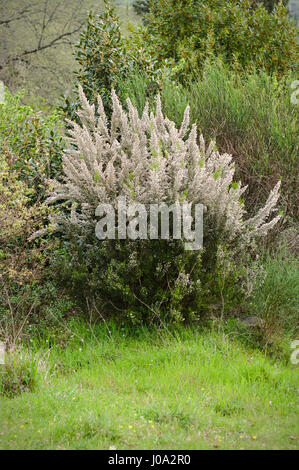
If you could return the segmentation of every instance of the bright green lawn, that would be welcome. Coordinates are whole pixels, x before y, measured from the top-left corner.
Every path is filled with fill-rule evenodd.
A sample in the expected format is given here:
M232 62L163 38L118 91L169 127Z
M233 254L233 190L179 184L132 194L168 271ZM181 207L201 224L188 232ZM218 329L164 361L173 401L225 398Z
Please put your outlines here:
M140 332L139 337L113 330L110 339L104 326L91 330L75 323L72 327L78 336L65 333L53 339L53 335L31 343L34 351L33 360L29 354L21 360L33 367L38 364L37 385L34 391L24 393L13 398L0 398L0 449L107 449L111 446L122 449L294 449L299 447L298 393L298 367L273 361L256 350L247 349L239 342L219 333L182 330L174 336L165 333L153 335L147 332Z

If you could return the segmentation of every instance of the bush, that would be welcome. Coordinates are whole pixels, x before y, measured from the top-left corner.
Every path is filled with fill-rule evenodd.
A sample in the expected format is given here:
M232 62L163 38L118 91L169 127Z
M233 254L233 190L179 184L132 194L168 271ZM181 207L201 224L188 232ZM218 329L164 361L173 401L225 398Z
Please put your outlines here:
M189 133L189 110L187 106L179 131L173 123L163 116L159 96L157 102L156 114L149 114L146 106L140 119L130 100L126 101L129 113L124 112L114 92L112 94L113 109L110 127L108 126L101 97L98 98L98 109L90 105L80 87L82 109L77 113L84 127L70 121L70 145L65 154L63 166L65 177L63 182L52 181L53 190L47 203L63 202L64 210L70 210L70 214L61 212L56 215L56 229L63 232L70 244L66 247L72 250L72 279L77 281L76 287L86 285L87 279L94 282L103 299L119 310L138 318L135 305L142 304L142 320L147 310L158 317L163 309L163 315L177 320L196 314L202 302L201 271L202 253L184 251L184 244L179 240L143 240L137 235L137 241L109 240L98 242L95 236L96 217L95 210L99 203L110 203L117 211L118 195L126 196L127 203L158 204L165 203L169 205L174 203L203 204L207 210L205 218L205 263L203 271L207 269L207 278L216 270L222 279L220 291L222 295L224 279L234 279L238 282L244 266L236 267L232 259L235 250L240 253L257 236L266 234L279 219L279 215L267 222L278 200L279 183L272 191L265 206L251 219L244 220L244 204L241 196L245 190L240 183L233 182L234 167L229 154L220 155L212 142L207 149L202 136L198 147L195 125Z
M61 128L60 117L58 113L54 110L51 115L46 116L21 103L22 92L14 96L6 89L4 103L0 105L0 152L6 155L6 159L9 164L14 170L18 171L18 178L25 182L32 189L31 198L36 200L38 191L38 197L41 198L45 191L45 182L47 178L56 177L61 170L61 159L63 143L60 133Z
M149 11L145 16L146 29L143 37L152 51L152 55L160 60L167 59L172 59L176 62L184 59L184 70L180 77L183 81L191 76L195 77L207 58L213 56L222 57L225 63L236 69L247 70L253 67L262 68L271 73L283 74L296 66L298 58L297 32L289 18L287 9L281 4L271 13L260 3L249 0L210 0L193 2L193 0L151 0L149 6Z
M62 140L59 134L60 124L56 112L49 116L44 116L21 104L21 94L13 96L6 90L5 103L0 105L0 126L1 130L0 145L0 338L11 346L16 345L30 321L43 323L47 318L47 303L51 303L48 293L51 287L44 282L49 280L49 273L46 268L48 263L49 253L55 246L55 241L50 241L46 238L35 241L33 235L43 233L45 225L49 231L48 217L51 210L43 202L46 186L46 178L59 176L62 153ZM52 290L51 294L58 300L64 295Z
M252 314L264 319L264 329L271 337L272 329L275 333L284 331L291 334L294 340L298 334L299 280L299 261L283 250L274 257L267 254L263 260L264 280L262 283L257 283L249 300L249 309Z

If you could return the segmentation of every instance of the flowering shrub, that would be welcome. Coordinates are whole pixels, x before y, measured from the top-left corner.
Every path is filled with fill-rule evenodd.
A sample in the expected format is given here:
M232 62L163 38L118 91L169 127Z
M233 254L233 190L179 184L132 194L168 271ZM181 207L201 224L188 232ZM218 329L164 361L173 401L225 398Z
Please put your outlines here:
M132 201L144 204L186 202L194 204L200 203L207 207L207 219L212 219L214 230L222 233L230 240L240 238L248 240L257 235L266 235L279 219L280 215L266 222L276 205L279 195L280 181L270 194L266 205L252 218L244 220L245 206L241 197L246 189L240 183L233 183L234 167L231 155L218 153L213 141L207 148L201 135L197 145L197 130L194 124L189 132L189 105L186 109L180 129L176 128L174 123L163 116L159 95L157 99L156 115L149 113L147 105L141 117L129 99L127 100L128 114L124 111L115 93L112 92L113 112L109 129L101 98L99 96L97 113L94 105L89 104L81 88L79 88L82 109L77 113L83 125L68 121L74 127L69 132L70 145L63 158L64 182L52 180L54 189L47 202L66 201L71 204L71 218L61 218L69 225L95 228L95 209L99 203L109 203L116 206L118 195L126 196L128 202Z
M79 93L82 107L77 113L82 124L70 121L69 140L70 144L63 157L63 170L65 175L63 181L52 180L52 190L47 203L62 202L64 209L55 215L56 228L66 234L72 245L74 261L74 245L78 250L76 257L84 272L78 279L94 279L98 294L109 291L109 300L116 308L128 311L129 306L136 305L136 300L156 315L163 303L176 319L180 317L180 309L192 304L192 313L197 311L202 292L201 275L209 264L209 270L217 268L217 254L222 245L239 250L249 245L254 238L266 235L279 219L280 215L270 218L279 197L280 181L271 192L265 205L251 219L245 219L245 207L242 196L246 188L234 181L234 166L230 154L219 154L213 142L206 148L202 135L198 141L196 126L189 127L189 107L187 107L180 128L162 114L160 98L158 96L155 115L146 106L140 118L135 107L127 100L128 114L124 111L116 95L112 92L113 109L110 126L107 121L101 97L98 97L98 107L90 105L80 86ZM117 209L117 199L120 195L125 196L128 202L138 202L147 206L151 204L183 202L205 205L206 211L204 222L204 253L208 253L213 262L208 262L201 273L202 252L189 253L184 252L183 244L177 240L155 240L145 241L107 240L100 242L95 238L95 211L99 203L109 203ZM240 276L236 273L231 278Z

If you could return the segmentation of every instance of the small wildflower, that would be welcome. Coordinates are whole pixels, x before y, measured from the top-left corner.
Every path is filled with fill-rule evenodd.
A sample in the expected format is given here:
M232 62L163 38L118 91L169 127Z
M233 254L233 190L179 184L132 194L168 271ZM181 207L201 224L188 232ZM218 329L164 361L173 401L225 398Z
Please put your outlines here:
M257 438L254 434L252 437L253 440L256 440Z
M20 425L20 429L23 429L24 427L24 425Z
M131 429L134 427L131 425L128 426L130 430Z

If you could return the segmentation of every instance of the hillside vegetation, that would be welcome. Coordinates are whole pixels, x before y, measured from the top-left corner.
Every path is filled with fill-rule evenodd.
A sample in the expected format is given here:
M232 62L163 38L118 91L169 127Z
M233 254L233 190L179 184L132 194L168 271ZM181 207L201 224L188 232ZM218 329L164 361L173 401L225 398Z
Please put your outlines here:
M299 332L298 135L299 129L298 32L285 2L273 0L155 0L130 2L35 0L0 2L0 78L4 85L0 103L0 340L4 358L0 367L0 447L4 449L298 449L298 336Z

